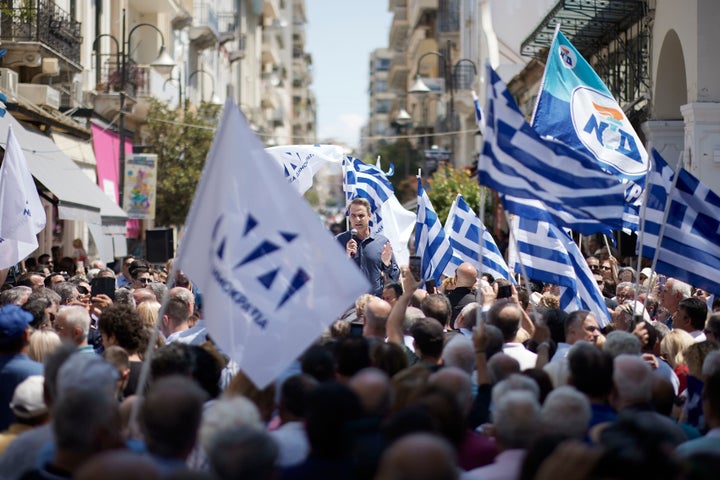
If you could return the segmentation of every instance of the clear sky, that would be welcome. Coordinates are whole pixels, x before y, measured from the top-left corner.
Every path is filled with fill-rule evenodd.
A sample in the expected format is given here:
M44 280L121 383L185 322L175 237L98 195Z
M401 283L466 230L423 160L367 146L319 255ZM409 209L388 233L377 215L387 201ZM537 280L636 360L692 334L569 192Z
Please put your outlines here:
M361 127L368 121L368 101L369 55L372 50L388 46L388 38L392 15L388 10L388 0L306 0L306 12L308 23L306 27L306 49L313 57L313 81L311 88L316 95L318 107L318 137L320 141L332 138L351 147L358 147Z

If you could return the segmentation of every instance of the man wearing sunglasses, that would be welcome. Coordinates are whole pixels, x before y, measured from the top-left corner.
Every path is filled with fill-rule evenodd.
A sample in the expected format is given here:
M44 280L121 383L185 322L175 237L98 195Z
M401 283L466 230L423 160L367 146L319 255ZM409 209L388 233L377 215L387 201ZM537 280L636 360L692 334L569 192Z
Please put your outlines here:
M130 288L134 290L137 289L146 288L149 283L153 281L150 272L150 266L145 260L134 260L130 265L128 269L131 281Z
M131 277L129 271L129 267L135 260L132 256L128 256L123 259L120 275L117 276L116 281L116 287L120 288L131 285Z

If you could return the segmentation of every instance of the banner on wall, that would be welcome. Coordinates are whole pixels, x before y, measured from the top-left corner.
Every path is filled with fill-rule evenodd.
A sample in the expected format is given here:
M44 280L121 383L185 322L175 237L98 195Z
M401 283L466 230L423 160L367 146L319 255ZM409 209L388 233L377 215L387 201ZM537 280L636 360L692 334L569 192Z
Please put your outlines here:
M123 208L127 213L130 218L139 219L154 219L155 214L156 194L157 168L157 154L136 154L127 156L125 170L123 200Z

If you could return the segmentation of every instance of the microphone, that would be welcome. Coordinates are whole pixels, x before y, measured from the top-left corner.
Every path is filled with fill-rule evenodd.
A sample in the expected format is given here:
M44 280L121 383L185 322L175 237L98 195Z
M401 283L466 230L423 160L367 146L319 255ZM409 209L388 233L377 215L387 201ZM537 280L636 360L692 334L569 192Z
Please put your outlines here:
M351 238L357 242L358 241L357 236L357 229L353 228L350 230L351 236ZM351 257L354 258L356 254L352 254Z

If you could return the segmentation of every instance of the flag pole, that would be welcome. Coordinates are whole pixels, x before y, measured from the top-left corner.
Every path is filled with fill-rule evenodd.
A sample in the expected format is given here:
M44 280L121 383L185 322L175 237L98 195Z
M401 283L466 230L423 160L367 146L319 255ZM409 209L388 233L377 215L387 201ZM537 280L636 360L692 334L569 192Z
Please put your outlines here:
M682 162L682 152L678 159L670 191L667 193L666 202L663 219L658 235L658 239L653 258L651 266L652 272L655 272L656 267L666 226L671 204L671 198L672 194L676 188ZM645 300L645 305L647 305L647 294ZM642 249L642 243L641 245L641 251Z
M506 211L505 213L508 226L510 233L510 237L516 252L517 252L517 256L516 261L520 264L521 272L528 295L529 297L531 293L530 282L523 262L520 253L518 242L511 223L510 214ZM535 308L533 304L532 309L533 315L535 312ZM532 319L537 322L536 318ZM533 302L529 302L531 306Z
M643 203L639 220L640 232L639 231L638 241L639 245L638 252L636 269L635 294L634 301L637 302L638 292L640 284L640 280L639 277L641 269L642 248L645 230L645 218L650 187L649 183L650 179L649 175L652 162L652 158L648 157L648 164L646 169L645 184L645 189L643 193ZM646 294L644 302L644 308L646 308L648 295ZM648 287L650 284L652 279L648 278Z
M341 164L342 168L343 184L343 189L345 206L345 210L346 230L349 231L350 229L350 220L348 214L349 201L348 197L347 184L347 156L343 154L343 159Z
M485 232L484 216L486 200L486 189L480 185L480 201L478 215L482 229L479 233L479 252L477 268L479 277L482 277L482 273L484 241L484 230ZM482 308L484 301L484 295L481 281L479 281L477 290L476 291L476 302L478 306L476 310L476 326L482 321Z

